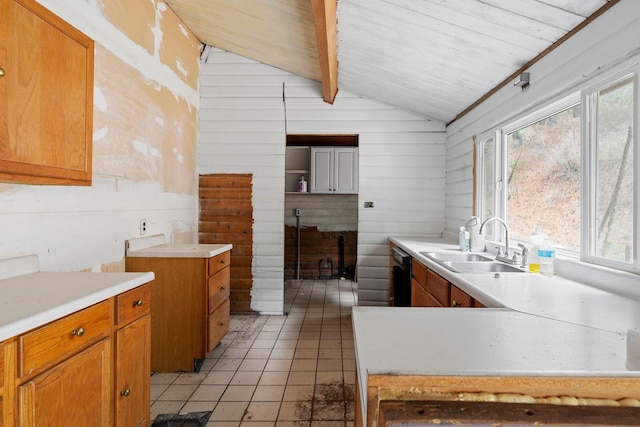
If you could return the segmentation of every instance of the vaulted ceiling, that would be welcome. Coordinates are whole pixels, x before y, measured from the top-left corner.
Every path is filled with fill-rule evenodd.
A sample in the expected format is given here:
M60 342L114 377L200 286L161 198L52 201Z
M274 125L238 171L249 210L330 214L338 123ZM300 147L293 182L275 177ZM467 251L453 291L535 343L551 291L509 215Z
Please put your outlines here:
M341 89L446 123L452 121L485 95L514 77L526 65L585 22L590 16L599 14L619 0L336 0L301 0L166 0L169 5L202 42L290 72L322 82L324 99L330 102L336 90Z

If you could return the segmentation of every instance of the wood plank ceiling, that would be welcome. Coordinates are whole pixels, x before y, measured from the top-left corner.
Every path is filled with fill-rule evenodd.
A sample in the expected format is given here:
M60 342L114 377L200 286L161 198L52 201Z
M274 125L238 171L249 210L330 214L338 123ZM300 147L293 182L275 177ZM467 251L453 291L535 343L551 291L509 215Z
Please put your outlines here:
M595 0L337 0L337 41L332 41L334 0L165 0L202 42L323 83L323 98L331 103L336 89L341 89L409 111L434 120L449 122L591 16L619 1ZM337 63L332 48L332 43L337 44ZM337 64L338 76L331 75Z

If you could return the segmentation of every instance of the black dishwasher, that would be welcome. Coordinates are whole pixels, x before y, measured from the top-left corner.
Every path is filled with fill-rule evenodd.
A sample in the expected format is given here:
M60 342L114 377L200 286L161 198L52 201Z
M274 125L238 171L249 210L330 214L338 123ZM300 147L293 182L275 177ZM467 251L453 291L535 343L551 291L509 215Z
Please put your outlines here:
M411 256L401 249L393 246L392 250L393 266L392 270L393 278L393 306L400 307L407 307L411 306Z

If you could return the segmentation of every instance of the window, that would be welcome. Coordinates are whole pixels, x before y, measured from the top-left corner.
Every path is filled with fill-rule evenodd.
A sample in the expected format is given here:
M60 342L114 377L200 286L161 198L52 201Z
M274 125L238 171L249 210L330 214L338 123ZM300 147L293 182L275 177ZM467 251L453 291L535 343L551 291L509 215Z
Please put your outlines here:
M585 91L582 102L587 106L585 120L588 135L586 139L585 162L589 165L590 173L584 175L585 189L584 196L589 202L584 214L589 218L589 227L583 229L585 240L584 250L586 259L607 265L624 267L634 264L637 257L637 243L635 222L636 214L634 175L639 172L634 167L634 149L636 145L634 132L636 77L633 73Z
M493 215L506 219L510 230L510 237L515 241L528 242L536 226L541 226L562 254L578 257L588 262L630 271L640 271L638 228L640 224L640 214L637 206L640 189L634 183L640 179L640 167L634 167L640 147L634 131L638 113L638 99L637 70L624 74L611 76L595 85L506 126L496 132L497 137L489 136L479 140L476 152L476 191L478 195L475 214L484 220ZM493 240L499 240L501 233L496 233Z

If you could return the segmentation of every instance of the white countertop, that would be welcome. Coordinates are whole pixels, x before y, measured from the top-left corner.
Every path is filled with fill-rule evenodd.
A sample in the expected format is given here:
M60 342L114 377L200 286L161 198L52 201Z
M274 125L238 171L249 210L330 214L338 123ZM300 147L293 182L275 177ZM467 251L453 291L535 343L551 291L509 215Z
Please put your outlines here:
M163 235L156 235L146 237L128 240L126 243L126 257L153 257L162 258L166 257L175 258L210 258L217 255L232 249L232 244L176 244L164 243L165 239Z
M148 282L154 279L154 272L140 273L46 272L33 272L22 274L0 280L0 341L7 339L49 322L55 320Z
M372 307L354 307L352 311L355 343L359 362L369 374L414 375L463 375L504 376L508 375L539 376L627 376L640 377L640 371L626 370L626 334L606 331L548 319L505 309Z
M504 307L521 312L591 327L626 333L628 329L640 330L640 301L556 276L549 278L537 274L523 273L500 273L500 277L496 278L491 274L469 274L455 273L419 253L430 252L459 251L457 245L441 239L393 238L389 239L406 251L412 256L451 282L488 307Z

